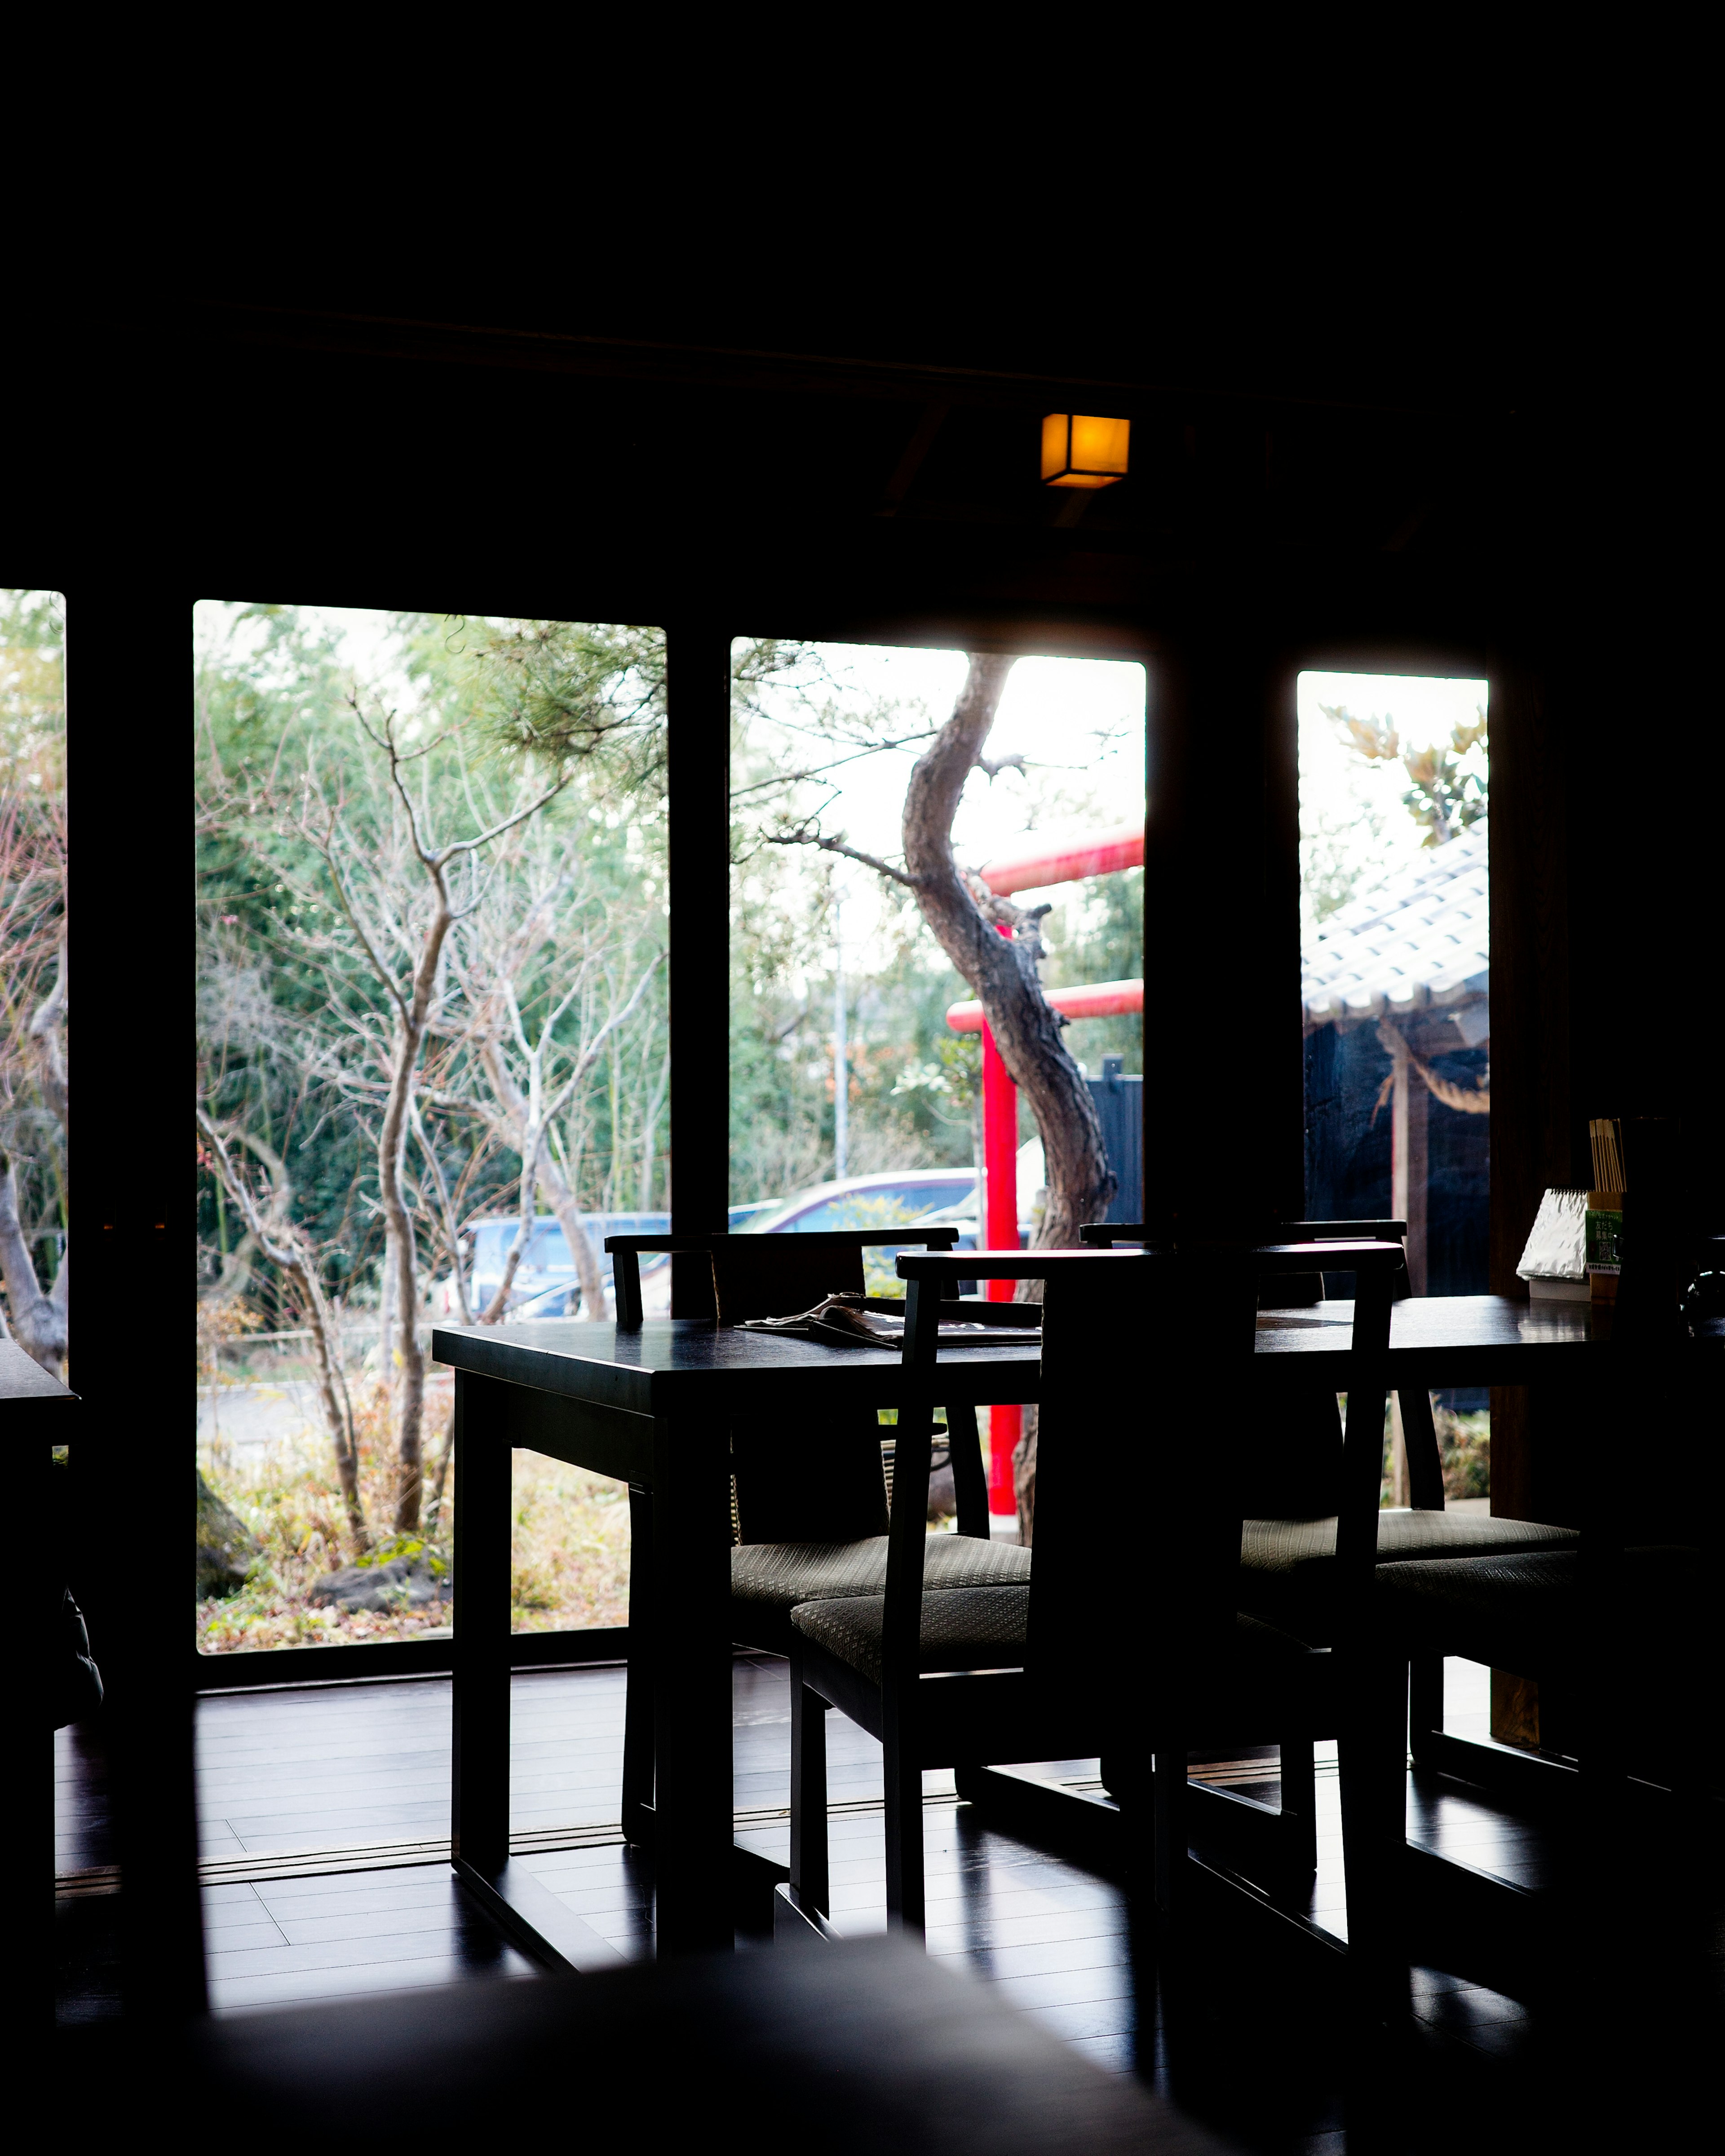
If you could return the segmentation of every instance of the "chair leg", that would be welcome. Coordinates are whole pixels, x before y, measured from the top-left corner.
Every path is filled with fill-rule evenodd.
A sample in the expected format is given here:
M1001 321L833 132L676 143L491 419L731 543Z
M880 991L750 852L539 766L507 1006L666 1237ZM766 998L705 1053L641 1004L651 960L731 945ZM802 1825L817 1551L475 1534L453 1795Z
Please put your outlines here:
M629 1615L629 1650L627 1671L621 1811L622 1829L628 1841L639 1845L649 1845L653 1837L655 1779L653 1671L650 1651L651 1625L648 1601L652 1563L653 1513L650 1491L631 1484L629 1491L631 1543Z
M1445 1710L1445 1666L1442 1656L1422 1655L1413 1657L1410 1666L1409 1708L1409 1747L1414 1764L1428 1763L1432 1751L1430 1738L1443 1733Z
M1284 1824L1283 1855L1289 1870L1308 1875L1317 1871L1315 1747L1310 1735L1284 1735L1280 1745L1281 1816Z
M887 1928L922 1935L926 1928L922 1768L913 1706L907 1710L894 1688L888 1689L883 1702L883 1747Z
M1188 1864L1190 1830L1187 1768L1188 1750L1183 1729L1163 1728L1155 1732L1154 1746L1153 1802L1153 1863L1155 1901L1163 1912L1171 1917L1178 1917L1189 1897Z
M1406 1840L1408 1665L1404 1658L1365 1651L1358 1655L1346 1685L1345 1707L1338 1748L1350 1965L1360 1995L1376 2012L1396 2014L1405 2010L1409 1968L1399 1919Z
M798 1657L792 1656L792 1717L790 1882L803 1906L829 1914L829 1882L826 1754L826 1719L829 1704L803 1683Z

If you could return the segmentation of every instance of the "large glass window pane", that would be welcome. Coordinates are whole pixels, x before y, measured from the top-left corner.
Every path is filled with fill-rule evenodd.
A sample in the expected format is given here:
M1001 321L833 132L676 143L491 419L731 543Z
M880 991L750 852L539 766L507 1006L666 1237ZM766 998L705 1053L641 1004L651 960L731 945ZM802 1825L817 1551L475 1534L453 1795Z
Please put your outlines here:
M67 807L65 785L64 608L58 593L0 588L0 974L5 987L0 1013L0 1281L4 1290L3 1332L54 1375L68 1377L67 1160L68 1050L66 953Z
M1033 1237L1045 1213L1043 1152L1036 1123L983 1032L970 983L952 967L904 875L907 790L915 763L952 722L972 664L965 652L739 641L733 648L731 1186L733 1224L761 1233L891 1226L932 1219L957 1223L963 1247ZM1144 670L1139 665L1024 657L1011 665L948 828L957 861L1020 935L1040 921L1040 979L1050 996L1088 992L1064 1039L1091 1084L1119 1187L1112 1218L1141 1217ZM1004 1527L1014 1516L1010 1455L1020 1427L1016 1409L993 1414L991 1499ZM989 1204L985 1106L997 1103L996 1199ZM867 1268L871 1292L899 1291L888 1253Z
M605 1235L667 1225L664 644L657 629L213 602L196 609L199 1115L198 1635L204 1651L424 1635L448 1628L454 1486L449 1450L454 1380L428 1361L434 1322L577 1322L611 1314ZM623 1486L526 1453L516 1456L516 1628L566 1629L625 1622L629 1507Z
M1486 681L1306 672L1298 681L1307 1214L1317 1219L1404 1218L1411 1286L1415 1294L1459 1295L1486 1290L1490 1147L1489 764ZM1489 1503L1489 1412L1486 1390L1434 1394L1448 1502L1485 1510ZM1385 1504L1408 1502L1404 1454L1393 1409L1383 1486Z

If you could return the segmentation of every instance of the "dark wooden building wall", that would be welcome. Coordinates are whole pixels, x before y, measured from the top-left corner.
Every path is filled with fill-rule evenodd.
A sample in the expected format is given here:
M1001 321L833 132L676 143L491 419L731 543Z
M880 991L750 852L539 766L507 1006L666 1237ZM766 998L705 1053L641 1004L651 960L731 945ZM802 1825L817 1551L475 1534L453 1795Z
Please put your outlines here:
M1683 1114L1696 1217L1725 1224L1725 1131L1712 1018L1719 965L1714 601L1685 542L1691 516L1681 473L1597 475L1565 429L1470 417L1133 389L1142 484L1075 526L1000 479L1040 409L1093 394L1011 372L809 361L721 366L664 347L650 361L474 345L471 332L394 339L250 324L244 336L140 322L50 360L14 392L42 421L11 470L0 578L67 592L81 1106L73 1230L80 1269L74 1379L87 1402L93 1531L150 1558L116 1569L112 1636L136 1642L141 1672L182 1623L183 1435L166 1383L189 1255L183 1053L193 996L173 867L187 792L187 610L200 595L655 621L670 630L672 685L674 1137L680 1213L723 1217L725 651L734 631L1143 658L1150 671L1147 1021L1190 1045L1146 1086L1147 1161L1167 1200L1291 1212L1302 1203L1293 676L1307 664L1487 674L1493 694L1493 1285L1506 1291L1541 1188L1582 1175L1588 1113ZM1561 1511L1560 1454L1504 1400L1496 1471L1503 1509Z

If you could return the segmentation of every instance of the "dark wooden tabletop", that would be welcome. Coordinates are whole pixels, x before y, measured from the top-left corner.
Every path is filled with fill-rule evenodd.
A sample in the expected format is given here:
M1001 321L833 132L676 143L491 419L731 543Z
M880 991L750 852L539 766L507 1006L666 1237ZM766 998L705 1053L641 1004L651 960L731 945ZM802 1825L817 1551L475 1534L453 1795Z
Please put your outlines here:
M98 2104L87 2122L99 2140L118 2139L138 2106L195 2105L237 2117L267 2118L297 2142L321 2135L330 2115L426 2116L457 2149L495 2138L500 2119L533 2138L567 2132L574 2103L583 2138L602 2148L680 2152L737 2135L740 2145L900 2156L1219 2156L1227 2144L1129 2078L1108 2076L1005 2002L997 1989L893 1938L719 1956L665 1958L611 1973L527 1984L492 1982L205 2022L177 2053L158 2043L141 2061L147 2096L122 2067L117 2041L80 2047L91 2063L80 2079ZM97 2123L104 2100L118 2113L110 2131Z
M14 1341L0 1338L0 1402L13 1406L69 1401L76 1397L71 1391L33 1361Z
M1585 1371L1588 1356L1614 1348L1614 1312L1578 1302L1526 1301L1507 1296L1477 1296L1409 1298L1392 1306L1390 1338L1393 1380L1399 1384L1423 1383L1430 1388L1530 1382L1560 1371ZM1258 1355L1295 1360L1345 1352L1353 1311L1351 1301L1334 1301L1296 1308L1260 1310L1258 1320ZM1715 1323L1702 1339L1650 1343L1654 1353L1713 1351L1725 1345L1725 1327Z
M636 1329L577 1319L542 1321L499 1328L438 1327L432 1335L434 1359L460 1370L639 1414L663 1414L711 1400L716 1379L729 1408L762 1402L785 1405L806 1396L831 1403L877 1395L880 1405L891 1405L902 1375L899 1348L838 1347L803 1338L716 1326L699 1320L649 1319ZM969 1400L1011 1402L1034 1397L1040 1374L1040 1346L1006 1333L973 1344L941 1344L940 1368Z
M665 1414L711 1399L716 1379L729 1408L870 1397L891 1405L901 1370L898 1348L840 1348L798 1337L714 1327L709 1321L649 1320L636 1329L579 1320L545 1321L498 1328L437 1327L433 1335L433 1357L445 1365L542 1391L646 1414ZM1583 1303L1540 1303L1486 1295L1409 1298L1391 1307L1391 1382L1434 1387L1524 1383L1588 1367L1582 1358L1610 1344L1611 1317ZM1304 1375L1316 1358L1345 1356L1350 1343L1353 1303L1337 1301L1259 1312L1256 1348L1263 1377L1281 1383L1282 1363ZM939 1367L957 1395L978 1404L1034 1399L1040 1379L1039 1346L1004 1335L997 1344L942 1342ZM1715 1324L1699 1344L1725 1348L1725 1327Z

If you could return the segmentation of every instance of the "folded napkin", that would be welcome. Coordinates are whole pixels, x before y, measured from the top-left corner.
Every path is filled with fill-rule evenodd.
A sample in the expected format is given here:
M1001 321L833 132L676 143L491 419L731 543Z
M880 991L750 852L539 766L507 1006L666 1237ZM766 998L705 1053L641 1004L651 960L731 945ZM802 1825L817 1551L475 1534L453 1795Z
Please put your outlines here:
M852 1291L828 1296L806 1312L780 1317L742 1321L742 1328L820 1340L828 1343L854 1347L900 1348L903 1342L904 1321L875 1316L860 1307L863 1298ZM945 1333L963 1332L968 1344L1017 1344L1040 1340L1040 1332L1029 1328L995 1329L966 1321L942 1319L942 1329Z
M808 1311L781 1317L742 1321L742 1327L797 1337L819 1338L849 1346L896 1347L902 1343L903 1323L879 1321L860 1307L862 1298L851 1291L827 1296Z

